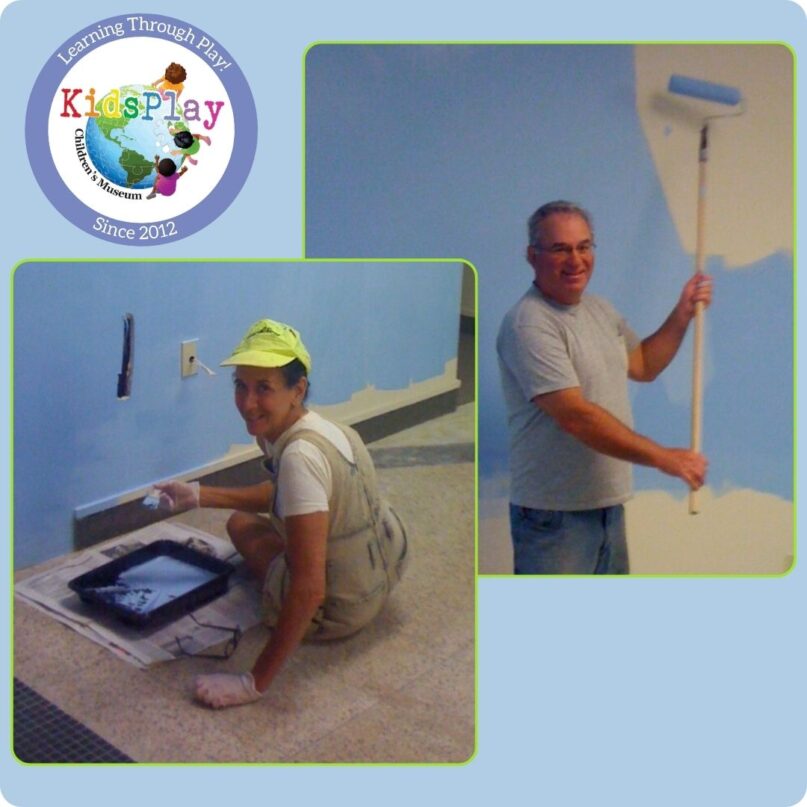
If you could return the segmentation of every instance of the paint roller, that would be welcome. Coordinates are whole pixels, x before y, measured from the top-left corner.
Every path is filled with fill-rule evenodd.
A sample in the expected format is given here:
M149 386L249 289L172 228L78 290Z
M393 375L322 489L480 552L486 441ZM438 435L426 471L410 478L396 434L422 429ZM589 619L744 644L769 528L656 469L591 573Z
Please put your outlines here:
M736 88L676 74L672 74L669 80L668 90L673 93L693 97L726 105L735 106L739 105L742 100L741 92Z
M696 243L695 274L703 272L704 260L706 190L706 168L708 160L708 144L709 122L717 118L735 116L743 113L741 92L736 88L675 74L669 78L668 92L728 106L739 106L739 111L705 117L700 132ZM704 310L702 303L696 303L695 314L692 387L691 432L691 450L701 453L702 437L702 367ZM695 514L699 512L697 491L689 491L689 514Z

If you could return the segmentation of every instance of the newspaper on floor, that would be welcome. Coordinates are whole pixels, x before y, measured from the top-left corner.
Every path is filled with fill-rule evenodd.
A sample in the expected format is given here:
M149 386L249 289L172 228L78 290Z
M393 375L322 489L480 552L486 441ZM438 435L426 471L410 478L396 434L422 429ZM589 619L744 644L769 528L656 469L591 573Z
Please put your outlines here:
M242 561L229 542L189 526L168 522L160 522L66 558L64 563L15 583L15 596L110 650L117 656L141 668L154 664L204 652L232 638L232 629L237 628L243 632L261 621L260 592L255 580L247 577ZM113 616L101 613L85 603L68 586L69 581L115 558L158 540L172 540L227 561L237 568L230 578L228 592L188 615L154 630L130 627Z

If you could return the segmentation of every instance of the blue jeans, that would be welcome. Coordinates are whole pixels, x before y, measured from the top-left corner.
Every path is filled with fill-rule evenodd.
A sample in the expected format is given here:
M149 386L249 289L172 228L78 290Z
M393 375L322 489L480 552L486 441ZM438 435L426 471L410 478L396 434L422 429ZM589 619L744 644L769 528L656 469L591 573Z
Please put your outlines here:
M557 511L533 509L510 504L511 533L514 551L514 574L628 574L629 568L623 505L618 505L604 508L580 511Z

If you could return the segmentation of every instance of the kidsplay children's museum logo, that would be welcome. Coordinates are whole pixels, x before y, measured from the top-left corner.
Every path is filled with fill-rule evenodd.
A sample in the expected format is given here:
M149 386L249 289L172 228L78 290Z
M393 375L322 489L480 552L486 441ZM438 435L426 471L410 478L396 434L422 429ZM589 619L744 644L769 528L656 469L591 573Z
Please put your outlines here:
M153 14L127 14L100 21L70 37L55 52L38 77L30 97L26 119L26 140L30 163L39 185L57 209L81 229L104 240L135 246L162 244L190 235L210 223L231 203L245 182L255 154L257 131L255 106L247 82L231 55L211 35L186 22Z

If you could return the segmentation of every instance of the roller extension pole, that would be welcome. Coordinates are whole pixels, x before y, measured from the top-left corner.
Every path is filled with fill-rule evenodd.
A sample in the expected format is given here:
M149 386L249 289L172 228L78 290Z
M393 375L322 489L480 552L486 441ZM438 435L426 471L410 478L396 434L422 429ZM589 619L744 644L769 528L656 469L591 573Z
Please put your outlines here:
M708 158L708 121L716 118L742 114L742 95L739 89L681 75L672 75L669 80L668 92L730 106L740 106L739 111L726 115L713 115L705 119L700 133L695 274L703 273L705 252L706 173ZM702 453L702 413L703 385L702 381L704 316L704 305L700 302L695 305L694 326L691 425L691 451ZM689 514L699 513L699 497L697 491L689 491Z
M702 302L696 302L695 306L694 323L691 419L691 450L700 453L702 449L702 405L703 391L702 382L704 309ZM706 176L706 170L708 159L708 123L703 125L700 137L696 237L695 275L704 271L705 242ZM689 490L689 514L699 513L699 498L697 490Z

